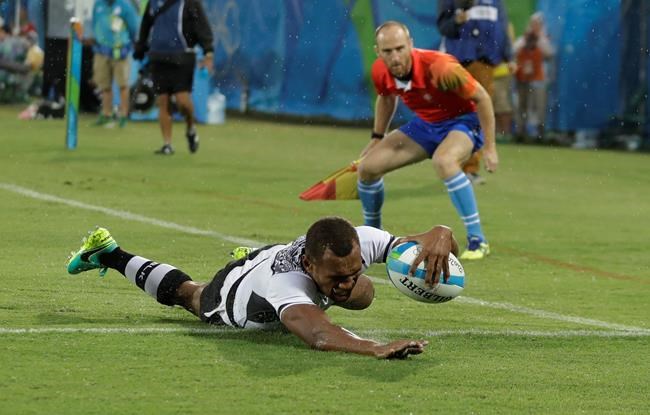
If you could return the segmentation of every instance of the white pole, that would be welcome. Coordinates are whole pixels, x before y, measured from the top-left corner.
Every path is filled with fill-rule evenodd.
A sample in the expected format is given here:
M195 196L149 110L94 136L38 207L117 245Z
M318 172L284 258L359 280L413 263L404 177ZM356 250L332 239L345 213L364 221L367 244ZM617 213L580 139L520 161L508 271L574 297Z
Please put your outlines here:
M20 18L21 0L14 0L15 2L15 15L14 20L13 35L16 36L20 33Z

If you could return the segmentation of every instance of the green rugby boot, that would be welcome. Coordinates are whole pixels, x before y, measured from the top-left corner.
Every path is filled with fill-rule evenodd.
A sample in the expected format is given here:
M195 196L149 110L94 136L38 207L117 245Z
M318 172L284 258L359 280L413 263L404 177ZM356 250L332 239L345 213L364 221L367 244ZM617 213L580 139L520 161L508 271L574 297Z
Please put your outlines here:
M468 244L467 249L463 252L459 258L465 260L476 260L484 258L490 254L490 247L488 243L479 236L468 236Z
M98 227L93 231L89 232L89 235L83 239L81 248L76 252L73 251L68 259L67 266L67 270L69 274L76 274L93 269L99 269L99 275L103 277L107 271L107 267L104 267L99 261L99 255L106 253L110 253L118 247L116 242L107 229Z
M235 248L230 254L230 256L235 260L239 260L246 257L252 252L256 249L255 248L243 246L242 246Z

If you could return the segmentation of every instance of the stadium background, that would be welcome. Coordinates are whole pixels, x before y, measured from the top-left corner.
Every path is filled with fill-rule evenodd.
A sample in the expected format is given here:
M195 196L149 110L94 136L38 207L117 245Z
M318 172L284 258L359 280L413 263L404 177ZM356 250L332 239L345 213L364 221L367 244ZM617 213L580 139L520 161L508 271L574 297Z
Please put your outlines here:
M468 277L467 296L438 307L410 301L387 283L384 267L377 266L368 273L376 280L377 303L363 313L331 309L332 320L360 335L386 341L406 337L429 339L428 352L404 362L385 362L347 354L313 352L294 336L206 327L183 309L162 307L115 272L99 279L94 272L77 278L66 275L64 263L69 250L78 247L80 235L97 225L107 226L125 248L179 266L198 280L210 279L242 237L262 244L292 240L317 218L335 213L360 224L359 201L302 202L297 193L347 162L368 142L368 129L349 128L323 108L333 104L325 98L310 116L282 108L283 116L305 117L305 123L283 123L275 111L266 117L231 116L225 124L201 126L201 150L193 155L181 146L174 157L156 157L151 151L161 143L156 124L135 121L123 129L93 128L95 114L81 114L79 125L80 146L73 152L64 147L65 120L23 121L15 117L23 106L0 105L0 213L2 288L0 292L0 414L107 414L427 414L434 413L527 414L639 414L648 412L650 326L647 305L650 294L650 262L646 225L650 212L650 165L647 154L612 151L577 151L558 147L500 144L500 171L476 189L482 214L492 239L493 251L487 262L464 264ZM560 5L566 13L558 18L576 40L581 64L566 72L566 97L577 110L607 127L610 111L622 118L627 107L633 121L645 113L645 55L640 54L647 13L643 2L630 2L599 10L596 1ZM433 223L447 223L458 231L463 228L443 185L433 177L430 163L422 163L387 175L386 227L401 235L419 232ZM313 56L326 52L321 45L336 40L334 20L326 24L313 4L342 7L336 0L300 2L238 0L241 46L270 41L259 33L275 33L288 11L300 11L301 37L292 47L302 46L302 31L320 22L320 36L311 36ZM208 82L223 87L233 113L239 110L238 82L219 72ZM543 3L507 1L519 34L531 10L544 7ZM315 70L292 71L290 77L280 70L280 82L318 83ZM379 18L390 18L386 1L343 3L357 13L359 5L381 6ZM436 4L403 0L410 10L429 17ZM418 44L436 31L412 18ZM350 56L345 81L363 68L360 55ZM261 53L277 53L259 46L253 71L270 71ZM248 98L251 112L269 111L260 106L260 85ZM605 84L591 72L605 71L600 66L617 68ZM577 102L584 79L597 95ZM268 101L307 100L301 96L275 93ZM329 94L347 93L331 73ZM596 35L619 48L597 50ZM362 85L360 108L371 100L366 83ZM245 36L242 28L255 24L257 40ZM558 60L573 48L560 43ZM330 117L330 126L313 122L315 117ZM277 19L263 20L275 4ZM349 22L346 34L352 37L358 29ZM52 0L59 4L84 0Z
M436 49L441 41L436 26L436 2L428 0L316 0L312 1L286 0L203 0L215 34L216 52L215 61L216 73L205 83L225 94L227 108L270 114L361 122L370 120L372 116L373 89L369 79L369 69L375 57L373 49L373 30L380 22L390 19L402 20L410 27L417 47ZM557 46L557 54L550 66L547 130L556 132L599 131L612 135L632 133L644 137L643 148L650 148L650 109L647 104L648 66L647 52L650 5L641 0L574 0L563 2L547 0L506 0L509 16L517 35L521 34L530 15L537 10L544 12L551 40ZM44 0L20 0L37 26L43 27ZM11 22L17 0L3 0L0 6L6 21ZM401 106L397 119L403 119L408 111ZM207 99L207 92L199 98Z

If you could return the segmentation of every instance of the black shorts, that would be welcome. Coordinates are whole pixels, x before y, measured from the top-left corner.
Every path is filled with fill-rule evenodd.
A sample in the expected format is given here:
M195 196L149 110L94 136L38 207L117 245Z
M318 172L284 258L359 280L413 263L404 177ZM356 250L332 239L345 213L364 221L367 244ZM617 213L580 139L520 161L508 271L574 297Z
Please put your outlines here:
M193 60L190 62L174 63L162 61L153 61L150 63L151 67L151 74L153 83L154 91L157 95L162 94L174 94L180 92L191 92L192 88L195 68L195 63Z
M203 290L201 294L199 316L202 321L210 324L221 325L225 324L217 312L208 317L204 314L214 310L218 307L222 299L220 292L225 282L227 275L235 268L243 265L247 260L255 258L260 252L276 245L277 244L271 244L258 249L252 252L247 256L238 260L229 262L225 267L217 272L212 280ZM234 295L228 295L228 300L234 301ZM232 304L226 304L226 308L232 308ZM235 289L231 292L234 294Z

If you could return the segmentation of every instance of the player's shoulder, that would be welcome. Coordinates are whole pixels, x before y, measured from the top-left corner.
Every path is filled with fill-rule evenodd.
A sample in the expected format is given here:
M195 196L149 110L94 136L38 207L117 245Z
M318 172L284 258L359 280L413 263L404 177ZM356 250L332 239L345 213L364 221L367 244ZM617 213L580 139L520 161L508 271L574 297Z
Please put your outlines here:
M355 228L359 237L359 242L362 256L365 266L368 266L373 263L383 263L390 248L395 239L395 237L390 232L372 227L366 226L359 226Z
M364 226L356 226L355 229L359 238L359 240L362 246L367 243L385 243L390 240L394 239L394 236L389 232L385 230L363 225Z
M275 247L273 254L274 255L271 269L274 274L278 274L292 272L303 272L302 261L302 256L304 251L306 238L304 234L289 244L285 245L279 245Z
M415 54L422 63L427 66L434 65L437 67L442 66L446 67L448 65L458 65L459 63L457 59L452 55L441 51L420 49L414 49Z
M388 233L387 231L370 226L365 225L361 225L359 226L355 226L355 229L357 233L360 238L371 238L374 236L384 235L384 234Z
M455 57L446 53L438 51L428 51L421 61L421 66L427 70L429 78L434 86L442 90L447 90L454 89L465 83L466 71Z

